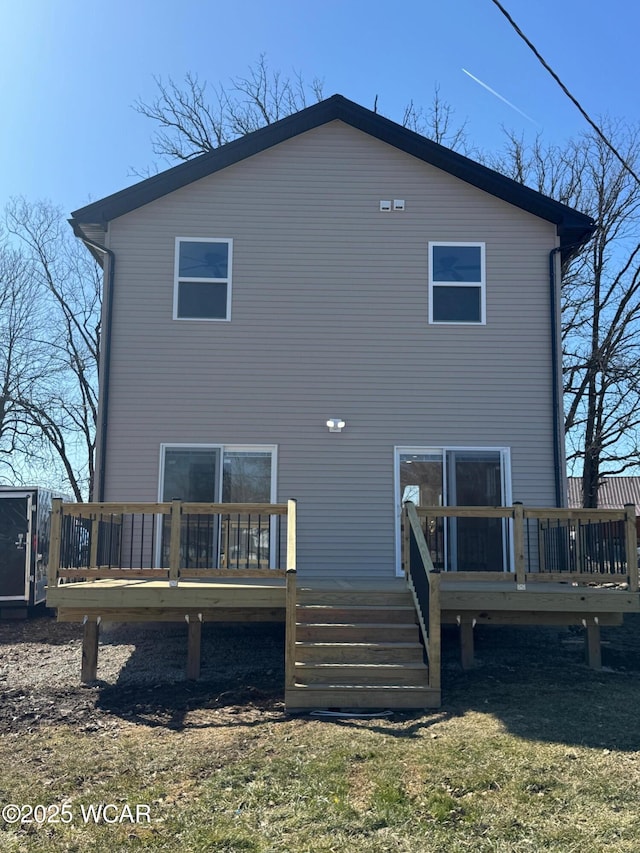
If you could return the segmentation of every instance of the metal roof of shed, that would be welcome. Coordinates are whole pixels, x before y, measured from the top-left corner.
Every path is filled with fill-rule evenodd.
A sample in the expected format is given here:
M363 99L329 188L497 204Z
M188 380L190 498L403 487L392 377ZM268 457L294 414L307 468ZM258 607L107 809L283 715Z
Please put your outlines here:
M598 496L598 508L605 509L614 509L621 508L630 503L635 504L636 510L636 515L640 515L640 476L611 476L604 479L599 487ZM579 509L582 505L582 479L578 477L568 477L568 491L569 507Z

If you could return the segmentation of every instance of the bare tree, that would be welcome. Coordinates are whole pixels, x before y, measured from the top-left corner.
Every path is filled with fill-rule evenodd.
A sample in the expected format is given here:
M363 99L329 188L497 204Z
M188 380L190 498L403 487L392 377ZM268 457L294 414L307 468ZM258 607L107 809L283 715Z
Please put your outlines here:
M93 494L95 434L97 415L97 386L100 343L101 275L97 266L81 244L73 238L59 210L47 202L30 203L22 199L12 200L6 210L7 230L15 239L24 262L28 267L29 285L33 294L33 302L46 317L37 334L32 336L32 346L46 354L46 370L41 368L37 380L28 386L21 384L20 397L14 402L20 410L24 430L30 434L33 442L42 441L54 452L77 499Z
M640 187L597 133L589 131L563 147L543 145L539 137L528 147L523 140L509 133L507 150L490 164L504 173L594 217L598 226L587 247L564 269L562 299L562 329L566 433L569 465L581 470L584 507L597 507L598 487L603 475L619 474L640 464L640 241ZM633 168L640 160L640 130L609 121L604 123L607 135Z
M467 135L467 122L465 121L461 124L454 125L454 111L451 105L442 99L440 93L440 86L436 83L431 103L426 110L422 107L416 107L412 99L405 107L401 123L405 127L455 151L459 151L466 154L469 150Z
M40 383L52 374L47 349L41 343L44 321L44 316L37 297L37 290L30 276L30 265L23 255L4 240L0 245L0 475L19 481L27 460L32 462L37 453L37 447L31 440L30 426L21 401L33 394Z
M298 73L289 78L270 68L264 54L250 67L247 74L231 78L229 85L210 86L191 73L186 74L183 83L179 85L170 78L165 82L160 77L154 78L158 91L157 97L149 102L137 99L133 109L158 125L152 139L153 152L170 163L188 160L294 113L323 98L323 81L315 77L308 85ZM454 109L440 96L440 88L436 84L432 102L426 110L410 102L403 111L402 125L450 149L468 152L466 123L454 124ZM374 108L377 112L377 95Z
M157 97L148 103L138 98L133 108L142 115L153 120L159 127L152 138L153 152L169 162L185 161L296 112L323 98L322 80L315 79L307 86L298 73L290 78L270 69L264 53L245 75L233 77L228 85L209 86L206 81L201 82L196 74L187 73L182 85L176 84L170 77L166 83L159 77L154 78L158 91Z

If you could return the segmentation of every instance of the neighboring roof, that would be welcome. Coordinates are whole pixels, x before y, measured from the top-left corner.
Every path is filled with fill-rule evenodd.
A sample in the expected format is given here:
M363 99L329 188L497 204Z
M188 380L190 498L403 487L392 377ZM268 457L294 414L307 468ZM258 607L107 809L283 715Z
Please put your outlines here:
M557 225L563 253L568 255L570 248L585 241L593 231L594 222L591 218L393 122L339 95L334 96L209 152L201 155L73 212L70 222L78 236L95 239L98 227L103 230L108 222L178 189L305 132L335 120L339 120L518 207Z
M640 476L611 476L604 479L599 486L598 495L598 508L605 509L614 509L621 508L630 503L635 504L636 510L636 515L640 515ZM568 477L568 499L570 508L582 508L582 477Z

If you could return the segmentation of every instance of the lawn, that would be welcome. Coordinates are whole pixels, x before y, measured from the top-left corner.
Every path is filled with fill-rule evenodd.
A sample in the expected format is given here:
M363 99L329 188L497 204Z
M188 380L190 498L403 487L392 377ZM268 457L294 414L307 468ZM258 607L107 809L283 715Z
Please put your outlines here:
M537 851L635 853L640 849L640 739L636 711L640 698L640 675L634 622L605 633L604 662L611 670L595 674L582 664L580 648L571 632L518 629L485 629L477 634L478 668L467 674L458 669L454 635L445 639L444 704L440 711L366 719L329 719L285 716L277 694L269 695L260 679L259 658L253 650L254 670L244 667L243 684L224 690L178 683L170 693L162 686L98 688L94 710L72 724L47 721L4 734L0 743L0 799L3 804L42 804L41 821L21 824L0 819L0 849L4 852L197 851L322 853L326 851L433 853ZM87 809L109 806L98 816Z

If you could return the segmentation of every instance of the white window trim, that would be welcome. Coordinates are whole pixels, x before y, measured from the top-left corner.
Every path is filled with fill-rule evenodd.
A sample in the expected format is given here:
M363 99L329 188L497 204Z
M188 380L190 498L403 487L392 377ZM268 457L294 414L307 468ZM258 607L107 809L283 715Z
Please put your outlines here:
M220 462L223 463L223 457L224 451L239 452L270 452L272 456L272 465L270 491L270 503L277 503L277 467L278 445L249 445L197 443L183 443L169 442L160 444L160 456L158 490L158 501L162 502L165 460L165 453L167 449L192 450L220 450ZM222 464L220 464L216 486L216 493L221 496L222 488Z
M232 271L233 259L233 239L217 237L205 236L201 237L175 237L174 271L173 314L173 320L192 322L230 322L231 316ZM179 275L180 244L187 242L195 242L226 243L228 248L227 278L204 278L200 277L194 278ZM180 282L185 282L206 284L210 283L227 284L226 316L222 318L194 317L182 317L178 315L178 295Z
M451 241L430 241L428 245L429 249L429 283L428 306L428 323L434 325L452 325L479 326L486 325L486 289L485 242ZM479 247L481 251L481 282L459 282L433 281L433 248L441 246ZM434 321L433 316L433 289L438 286L455 287L478 287L480 291L480 302L481 316L480 321Z
M394 503L395 507L396 575L400 577L404 576L402 565L401 521L402 509L400 490L400 456L404 454L418 454L441 453L444 458L449 451L464 451L499 452L501 457L503 484L503 505L508 507L513 505L512 492L511 447L499 446L479 446L423 445L421 446L394 446ZM509 523L509 552L506 556L507 572L515 572L512 523ZM448 504L447 485L447 477L443 484L443 496L444 506Z
M216 493L219 498L222 493L224 451L237 452L271 452L271 466L270 503L277 503L278 445L250 445L195 443L183 443L169 442L160 444L158 491L158 502L163 502L164 474L166 451L174 449L185 450L219 450L219 462L216 489ZM276 544L276 518L272 516L270 522L270 568L276 568L276 557L277 551ZM157 556L160 552L161 534L161 528L158 524L156 547Z

